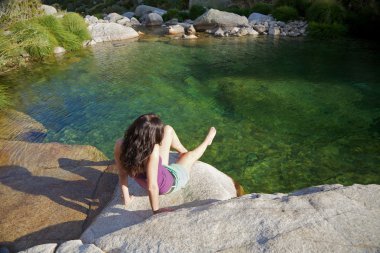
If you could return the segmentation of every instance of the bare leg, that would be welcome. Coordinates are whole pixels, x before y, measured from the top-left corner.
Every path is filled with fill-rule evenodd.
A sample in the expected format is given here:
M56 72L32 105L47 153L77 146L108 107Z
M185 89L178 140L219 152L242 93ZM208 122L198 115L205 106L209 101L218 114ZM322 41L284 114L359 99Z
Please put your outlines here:
M201 157L209 145L211 145L212 141L214 138L216 134L216 129L213 127L211 127L208 134L204 140L197 148L182 155L176 163L181 165L190 173L191 168L196 161Z
M164 129L164 136L160 146L159 152L162 159L162 164L164 165L168 165L169 161L169 157L170 149L171 147L181 153L186 153L187 149L182 145L176 133L172 127L168 125L166 125Z

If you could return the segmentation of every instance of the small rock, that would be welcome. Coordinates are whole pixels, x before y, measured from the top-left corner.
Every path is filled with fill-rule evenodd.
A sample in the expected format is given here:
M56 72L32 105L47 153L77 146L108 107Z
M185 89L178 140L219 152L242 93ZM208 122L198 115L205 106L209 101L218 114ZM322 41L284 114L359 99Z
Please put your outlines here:
M192 34L188 35L184 34L182 37L184 39L197 39L198 37L196 35Z
M149 26L159 26L163 24L163 20L161 16L159 14L155 13L148 13L150 14L145 14L140 20L144 25Z
M41 8L47 16L48 15L53 15L57 13L57 11L55 7L48 5L42 5Z
M187 34L191 35L196 34L196 31L193 25L189 25L191 26L186 30Z
M62 47L58 47L60 46L54 48L54 54L62 54L66 52L66 50Z
M238 36L246 36L248 33L248 29L244 27L242 28L238 31ZM253 30L252 27L251 29Z
M130 23L130 19L126 17L123 18L116 21L116 23L123 25L125 25L129 23Z
M250 28L247 28L248 35L258 35L259 33L255 30L253 28L249 27Z
M260 25L261 24L257 25L254 25L253 28L255 30L259 33L262 34L266 31L266 27L264 25Z
M169 26L173 25L177 25L178 23L178 19L176 18L174 18L170 20L164 23Z
M127 18L117 13L111 13L107 15L104 19L104 20L108 20L110 22L116 23L117 21L124 18Z
M185 31L183 27L179 25L172 25L174 26L169 26L167 30L167 33L170 35L176 35L185 33Z
M224 37L225 36L225 32L220 27L214 32L214 36L219 37Z
M272 35L276 35L274 36L279 35L280 35L280 28L276 27L270 27L269 30L269 34Z
M126 12L121 15L130 19L136 14L133 12Z
M83 42L83 46L86 47L87 46L91 46L96 44L95 40L87 40Z
M94 24L99 22L97 21L99 21L97 17L89 15L86 15L85 20L86 23L89 24Z
M131 25L134 26L138 26L142 24L138 21L140 20L138 20L134 17L133 16L130 20Z

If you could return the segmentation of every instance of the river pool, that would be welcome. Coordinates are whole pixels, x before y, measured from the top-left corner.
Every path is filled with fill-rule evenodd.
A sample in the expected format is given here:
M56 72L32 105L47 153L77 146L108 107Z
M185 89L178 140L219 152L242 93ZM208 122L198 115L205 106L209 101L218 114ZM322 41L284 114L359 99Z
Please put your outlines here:
M76 53L71 53L52 61L27 68L0 78L1 82L10 88L15 109L24 112L43 124L49 130L43 142L59 142L71 144L87 144L95 146L112 159L114 141L122 136L125 129L138 115L149 112L159 113L164 122L173 126L185 146L190 149L202 140L210 126L215 126L218 132L213 144L201 159L226 173L243 185L247 192L286 192L313 185L338 183L348 185L355 183L380 183L380 47L372 42L349 40L327 41L306 39L262 37L225 38L203 38L196 41L175 40L162 37L146 37L138 41L107 43Z

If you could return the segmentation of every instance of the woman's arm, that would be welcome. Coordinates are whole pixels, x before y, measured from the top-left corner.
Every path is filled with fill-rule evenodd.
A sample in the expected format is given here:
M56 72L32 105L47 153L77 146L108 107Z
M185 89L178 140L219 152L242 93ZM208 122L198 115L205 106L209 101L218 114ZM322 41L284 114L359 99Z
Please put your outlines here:
M129 195L128 184L128 176L126 171L123 167L120 160L121 148L123 140L120 139L116 141L114 149L114 154L115 164L118 170L119 180L122 193L122 198L123 196L125 207L129 204L132 199L133 198Z
M149 198L153 213L155 213L159 211L159 190L157 180L158 175L159 153L159 146L157 143L154 147L153 151L149 158L147 166L147 182Z

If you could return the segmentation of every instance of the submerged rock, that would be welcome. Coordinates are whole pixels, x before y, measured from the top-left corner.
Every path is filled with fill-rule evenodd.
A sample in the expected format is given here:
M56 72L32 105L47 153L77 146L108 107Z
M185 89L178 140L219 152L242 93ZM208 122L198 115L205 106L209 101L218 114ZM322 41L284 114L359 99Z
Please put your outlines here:
M93 40L98 43L99 42L109 41L120 40L135 38L139 36L138 34L133 28L124 26L120 24L114 23L98 23L90 25L89 26L88 28L90 33Z
M212 29L216 27L228 28L232 28L238 26L248 26L248 20L245 16L241 16L236 14L217 10L213 9L211 9L205 13L194 21L194 25L197 30L202 31L209 29Z
M308 188L289 194L249 194L241 197L190 208L185 208L169 213L164 213L150 217L143 222L131 226L121 225L117 231L105 233L101 236L93 236L90 241L105 252L259 252L378 252L380 248L380 185L355 185L347 187L340 185L326 185ZM124 218L128 219L132 216L137 217L139 212L144 215L143 210L138 211L124 210L113 200L106 210L107 215L102 216L104 227L114 226ZM94 227L92 236L102 227Z

